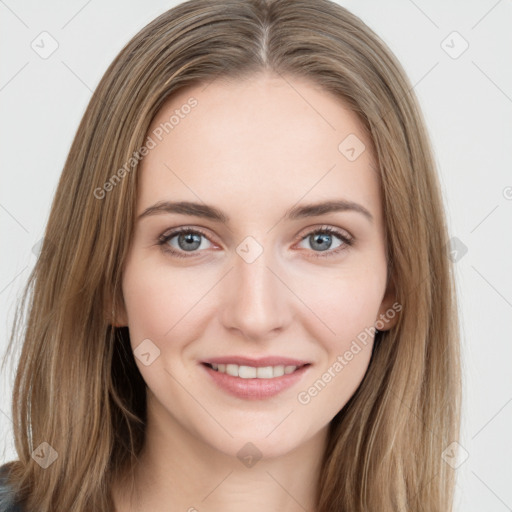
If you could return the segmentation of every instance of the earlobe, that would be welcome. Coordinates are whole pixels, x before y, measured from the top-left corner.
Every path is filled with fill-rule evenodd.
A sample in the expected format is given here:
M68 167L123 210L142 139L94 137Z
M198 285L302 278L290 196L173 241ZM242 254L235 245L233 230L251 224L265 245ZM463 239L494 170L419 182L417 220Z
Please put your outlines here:
M391 280L385 294L379 309L379 313L376 319L375 324L376 329L380 331L386 331L395 326L398 320L401 309L402 311L402 306L396 299L395 287L393 281Z
M116 314L113 310L112 313L112 318L111 325L118 328L127 326L127 321L125 312L124 311L118 311Z
M111 322L111 325L116 328L125 327L126 325L126 323L125 322L120 320L116 322L114 321Z
M127 326L128 322L127 321L127 317L126 310L123 303L115 307L111 307L108 313L109 321L110 325L117 328Z

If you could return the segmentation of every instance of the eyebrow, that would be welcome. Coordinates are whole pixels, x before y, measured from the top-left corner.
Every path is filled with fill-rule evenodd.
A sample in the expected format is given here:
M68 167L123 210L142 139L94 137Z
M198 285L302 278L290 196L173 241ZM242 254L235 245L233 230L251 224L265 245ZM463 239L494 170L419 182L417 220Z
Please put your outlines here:
M173 213L194 216L208 219L226 224L230 222L229 216L217 208L206 204L184 201L176 202L160 201L147 208L138 216L138 220L148 216L165 213ZM294 220L322 215L333 212L353 211L361 214L371 222L373 222L373 216L366 208L359 204L354 202L342 199L333 200L293 207L286 211L284 217L285 220Z

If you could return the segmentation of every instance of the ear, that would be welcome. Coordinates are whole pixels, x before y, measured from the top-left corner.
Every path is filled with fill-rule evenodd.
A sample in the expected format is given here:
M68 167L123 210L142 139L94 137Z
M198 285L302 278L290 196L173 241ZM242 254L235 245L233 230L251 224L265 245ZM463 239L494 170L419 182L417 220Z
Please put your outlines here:
M380 331L386 331L395 326L398 320L400 312L402 309L402 305L397 302L396 297L396 291L393 278L390 277L387 288L380 306L377 317L375 321L375 327Z
M106 314L110 324L115 327L123 327L128 325L128 321L126 309L123 299L121 299L113 301L115 305L113 305L111 300L108 305Z

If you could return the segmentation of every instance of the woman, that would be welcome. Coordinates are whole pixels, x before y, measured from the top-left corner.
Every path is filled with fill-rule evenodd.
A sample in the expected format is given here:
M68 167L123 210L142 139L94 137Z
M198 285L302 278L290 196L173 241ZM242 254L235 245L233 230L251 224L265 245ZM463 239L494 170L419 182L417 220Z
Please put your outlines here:
M369 511L451 510L455 476L442 453L459 438L460 371L455 295L447 249L447 230L433 158L417 101L404 71L382 41L354 15L331 1L189 1L163 13L132 39L109 67L93 96L77 132L55 195L40 257L30 279L22 309L28 305L26 327L21 332L23 347L14 385L13 408L15 444L19 459L3 466L5 502L26 511L260 510Z

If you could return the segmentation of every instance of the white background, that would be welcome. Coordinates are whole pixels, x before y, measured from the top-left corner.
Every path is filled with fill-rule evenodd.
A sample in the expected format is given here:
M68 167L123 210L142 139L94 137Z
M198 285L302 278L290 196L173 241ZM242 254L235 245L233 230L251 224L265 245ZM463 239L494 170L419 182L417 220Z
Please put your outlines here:
M512 269L512 59L512 4L505 0L455 1L395 0L391 1L357 0L340 2L374 29L385 41L405 67L421 103L433 143L448 211L450 234L467 247L467 252L456 264L461 316L464 374L464 412L461 443L469 457L458 467L456 511L472 512L512 510L512 373L509 368L512 361ZM168 1L49 1L45 2L4 0L0 2L0 153L1 157L0 220L1 251L0 280L0 353L4 353L17 298L36 259L32 250L42 236L54 191L75 131L92 93L110 62L133 35L151 20L177 3ZM9 365L0 380L0 463L15 459L10 416L12 376ZM52 55L44 60L30 46L43 30L49 32L59 45ZM464 40L451 32L457 31L470 47L456 59L451 57L463 48Z

